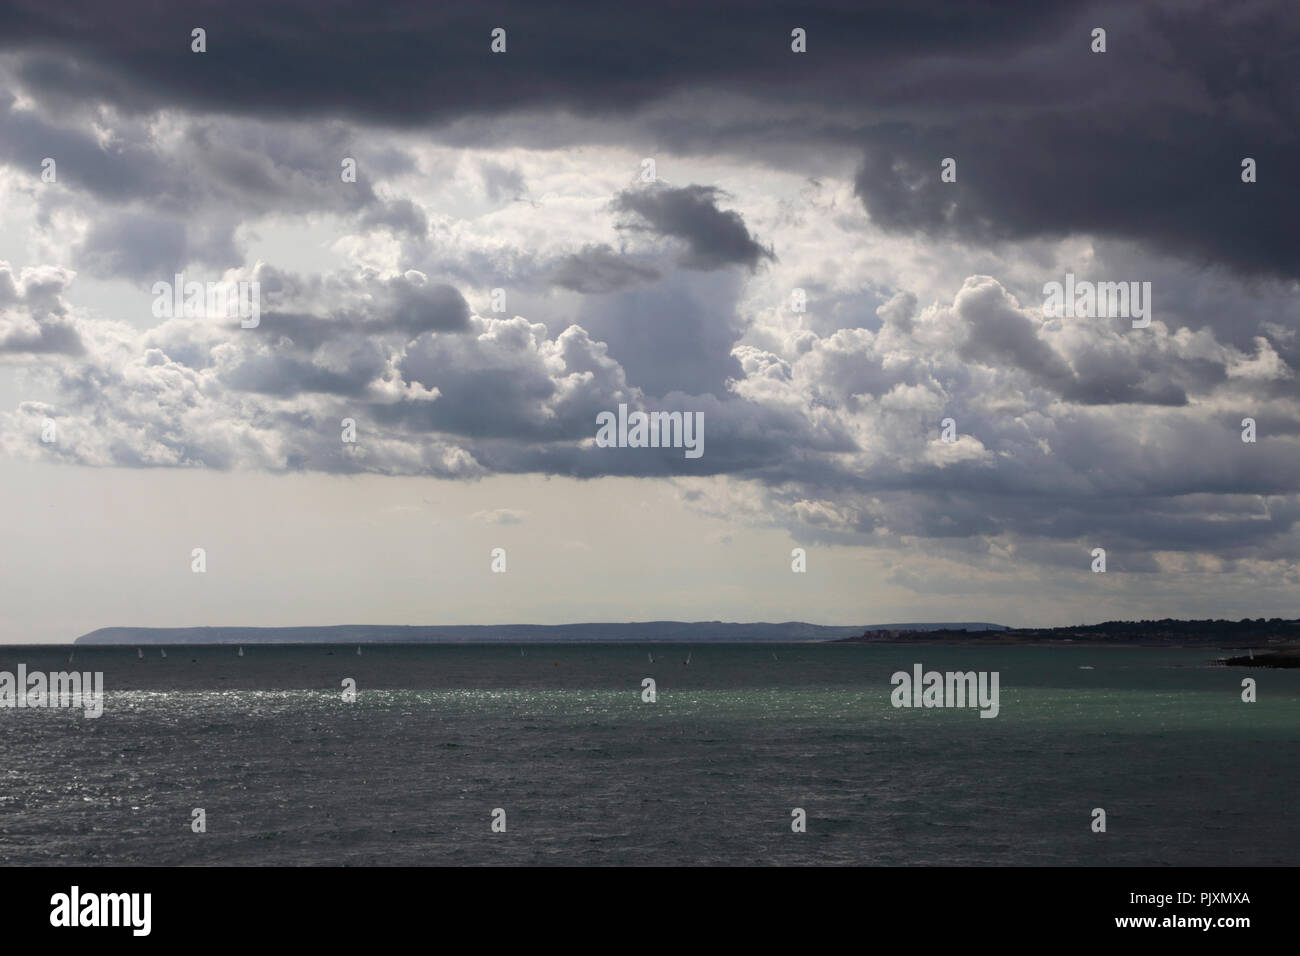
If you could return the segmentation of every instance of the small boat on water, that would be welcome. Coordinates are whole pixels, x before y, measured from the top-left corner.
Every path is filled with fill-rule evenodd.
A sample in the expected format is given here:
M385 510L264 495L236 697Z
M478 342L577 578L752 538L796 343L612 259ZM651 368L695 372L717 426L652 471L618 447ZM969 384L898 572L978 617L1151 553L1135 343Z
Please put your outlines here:
M688 666L691 662L691 652L688 651L688 655L686 659L683 663L684 666Z
M1087 670L1091 670L1096 669L1090 665L1079 665L1079 669Z
M648 657L649 663L654 664L655 662L652 652L648 652Z
M362 650L360 646L358 645L356 649L356 655L358 656L362 656Z
M164 647L160 649L161 657L163 659L167 659L167 655Z
M241 647L239 647L237 656L243 658L244 654L243 650L241 645Z
M144 656L141 648L137 648L137 660L143 660Z

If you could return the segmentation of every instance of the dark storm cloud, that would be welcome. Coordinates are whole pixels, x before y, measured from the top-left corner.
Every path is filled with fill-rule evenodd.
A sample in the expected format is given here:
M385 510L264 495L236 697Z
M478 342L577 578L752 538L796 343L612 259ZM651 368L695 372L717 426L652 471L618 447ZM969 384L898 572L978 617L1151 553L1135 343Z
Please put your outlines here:
M785 96L815 103L844 80L867 78L910 56L956 56L970 49L1002 52L1022 46L1042 31L1059 31L1068 20L1072 5L974 0L956 7L938 0L912 0L866 14L854 0L811 3L792 9L735 2L660 5L653 15L639 8L570 1L540 5L522 0L462 7L409 0L377 7L363 2L285 2L272 5L248 0L209 5L125 0L109 8L92 0L74 0L53 9L39 0L18 0L0 10L0 49L30 49L20 77L51 95L105 97L124 107L147 110L167 106L273 117L334 116L404 126L443 122L474 114L557 108L597 115L621 113L683 88L783 91ZM816 58L796 61L789 49L794 25L807 29ZM508 30L508 54L490 53L490 31L498 25ZM206 55L190 53L190 31L200 25L208 31Z
M277 210L356 213L379 201L365 178L338 188L340 157L360 155L360 167L386 166L401 170L407 159L387 148L358 149L350 133L327 124L313 128L243 124L226 120L206 120L187 127L175 145L164 152L149 125L140 119L113 124L112 136L100 136L90 125L99 118L80 116L78 126L60 125L69 118L54 111L20 109L14 95L0 90L0 160L34 174L40 172L43 158L56 160L58 181L112 205L147 202L153 209L173 215L192 213L207 204L254 214Z
M1239 272L1298 276L1300 192L1290 186L1286 171L1300 166L1300 145L1271 141L1268 129L1254 129L1225 117L1213 118L1154 109L1119 127L1110 111L1087 111L1039 117L1019 123L928 130L888 128L871 133L855 190L875 222L887 231L956 237L972 243L1060 236L1075 233L1140 240L1203 265L1222 263ZM1262 171L1256 184L1241 182L1242 158L1254 158ZM957 183L940 182L940 160L949 156L957 161Z
M807 157L820 140L863 149L857 191L873 217L887 229L951 234L972 241L1082 233L1130 237L1200 261L1228 263L1237 271L1300 275L1300 191L1291 187L1286 172L1300 165L1300 148L1293 135L1300 113L1291 53L1300 41L1300 6L1284 3L1110 3L904 2L878 9L838 0L786 8L747 4L673 5L652 15L618 5L502 3L466 8L411 2L377 8L363 3L232 3L219 6L20 2L0 9L0 50L19 51L15 77L33 96L53 104L104 100L130 112L168 107L270 118L342 117L363 123L410 127L539 111L623 118L684 93L699 106L654 133L675 149L783 150ZM785 114L763 121L735 122L710 94L745 96ZM208 30L208 53L190 53L189 31L198 24ZM1259 183L1240 183L1240 160L1247 155L1259 161ZM499 25L508 30L508 53L489 52L489 31ZM958 159L958 183L939 183L939 160ZM808 30L808 54L790 53L790 29ZM1108 52L1089 52L1092 27L1108 29ZM491 175L487 189L504 196L512 184ZM95 174L128 178L142 175L126 167Z
M657 185L644 188L627 190L619 194L613 204L616 211L633 215L635 220L624 228L641 229L683 241L687 247L678 260L683 268L705 271L741 264L752 270L764 259L774 259L773 253L763 247L752 237L739 213L718 209L717 200L725 195L718 187L693 185L678 188Z
M113 149L105 149L88 130L53 127L31 112L16 110L14 95L0 90L0 160L36 172L40 172L42 160L47 157L55 158L60 180L80 186L99 198L126 199L156 196L160 184L165 178L165 164L147 144L119 144Z

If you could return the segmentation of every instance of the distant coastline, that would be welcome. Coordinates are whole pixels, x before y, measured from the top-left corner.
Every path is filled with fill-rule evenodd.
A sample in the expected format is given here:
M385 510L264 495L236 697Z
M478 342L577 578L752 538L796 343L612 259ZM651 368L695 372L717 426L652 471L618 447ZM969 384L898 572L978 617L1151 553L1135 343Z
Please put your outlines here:
M417 626L352 625L316 627L104 627L74 639L76 645L299 644L455 643L690 642L769 642L832 641L880 628L914 631L980 629L1002 629L996 624L958 622L839 626L809 624L805 622L757 623L659 621L655 622L587 623L556 625L451 625Z
M906 628L865 630L862 634L838 639L837 643L976 644L986 646L1044 645L1049 646L1144 647L1245 650L1250 653L1219 659L1228 666L1300 667L1300 619L1261 619L1221 620L1176 620L1114 621L1093 625L1051 628L1007 628L994 631L973 631L953 629L911 630Z
M673 621L586 623L551 625L442 625L420 626L355 625L284 627L104 627L77 638L73 643L78 646L287 645L621 643L796 643L881 644L1086 647L1151 647L1235 651L1217 660L1228 666L1300 667L1300 619L1243 619L1239 620L1180 620L1112 621L1094 625L1047 628L1010 628L986 622L905 623L851 626L819 625L796 621L776 623L696 622Z

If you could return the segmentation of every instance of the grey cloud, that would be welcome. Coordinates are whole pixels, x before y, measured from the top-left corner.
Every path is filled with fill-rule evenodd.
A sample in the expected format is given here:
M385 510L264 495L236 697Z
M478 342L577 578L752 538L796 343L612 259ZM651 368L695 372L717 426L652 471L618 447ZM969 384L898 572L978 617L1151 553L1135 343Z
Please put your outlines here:
M387 201L369 208L361 215L358 224L363 229L383 227L395 232L405 233L416 239L426 238L428 231L427 218L420 207L408 199Z
M112 214L93 223L83 243L75 252L77 264L89 273L101 277L119 276L137 280L160 280L182 270L188 264L207 266L220 270L238 265L243 260L234 243L234 226L230 223L203 223L189 228L181 221L144 214L121 213Z
M711 273L675 272L648 288L631 288L581 301L574 320L599 341L605 342L627 373L629 383L655 395L675 390L693 394L723 394L728 380L741 376L741 369L731 350L744 331L745 323L735 312L735 300L743 280L733 269Z
M481 161L478 167L488 196L492 201L520 198L526 189L523 176L517 169L512 169L491 161Z
M1041 338L1031 320L1016 308L1002 286L990 277L974 277L966 282L954 301L955 312L967 328L967 337L958 350L960 357L971 360L983 360L993 365L1008 364L1024 371L1040 382L1059 391L1073 381L1074 375L1068 363Z
M386 368L387 353L377 345L363 340L350 343L351 348L335 349L330 365L299 356L288 350L282 350L272 346L254 350L243 350L227 364L218 364L218 371L221 382L231 389L287 397L306 392L326 393L348 397L361 397Z
M469 329L469 307L462 294L452 286L428 281L424 275L413 271L389 278L334 276L300 277L264 265L255 272L264 300L262 320L255 333L263 336L284 334L302 347L312 348L339 336L395 334L408 340L426 332L461 332Z
M761 261L775 259L772 251L763 247L752 237L739 213L718 209L717 200L725 195L718 187L694 185L678 188L660 185L621 192L614 201L614 209L634 217L624 228L644 230L683 241L687 247L677 261L685 268L706 271L737 264L754 270Z
M257 328L237 330L231 347L219 352L220 381L232 389L284 396L314 391L352 397L368 397L396 360L404 343L434 332L457 334L469 328L469 308L459 291L449 286L426 282L420 275L359 282L336 281L323 286L318 282L263 269L258 273L277 306L264 313ZM315 297L332 298L334 308L325 315L280 310L298 298L310 305ZM187 356L207 367L207 351L190 349L182 336L181 342L167 345L173 357Z
M229 5L206 55L188 53L189 14L148 6L128 33L111 28L133 6L76 5L78 16L57 15L31 0L0 10L0 49L15 52L14 77L35 97L52 104L105 101L131 116L163 109L263 118L346 118L357 123L447 129L485 119L511 118L494 136L499 144L533 129L566 146L563 115L628 123L680 152L763 151L782 162L807 162L820 145L858 145L864 155L858 190L875 220L898 231L950 233L971 242L1073 233L1128 237L1204 262L1223 262L1240 271L1296 276L1299 198L1282 172L1300 160L1289 52L1300 38L1300 10L1289 4L1258 3L1231 10L1217 4L1091 2L1038 4L902 2L868 10L842 0L810 3L798 11L811 45L805 57L788 53L790 14L781 8L754 9L739 18L727 7L679 9L672 18L647 18L626 9L500 3L496 17L513 28L509 55L487 54L487 21L437 6L414 7L379 25L365 4L338 4L325 19L297 6ZM1243 190L1238 163L1245 154L1260 161L1260 181ZM1088 31L1101 22L1110 29L1110 52L1091 54ZM949 155L959 160L958 183L938 183L938 162ZM764 115L733 118L736 98L767 107ZM653 109L682 98L670 122L656 122Z
M47 155L57 163L58 186L38 193L38 220L48 226L53 210L73 211L91 220L84 242L74 253L78 268L101 278L158 279L191 263L221 269L240 265L244 258L234 236L239 224L277 212L327 212L356 219L361 231L383 227L422 240L429 229L423 211L408 198L382 199L375 194L370 176L361 175L356 183L340 182L340 162L345 155L358 159L361 168L410 169L410 158L389 148L357 147L355 131L328 124L311 129L285 124L276 127L227 119L182 120L175 141L165 141L148 123L137 119L89 117L109 133L56 125L17 105L13 94L0 94L0 162L35 177Z
M436 401L408 401L371 409L377 420L419 431L437 431L483 439L578 440L593 434L595 414L631 397L622 370L584 330L574 325L551 341L545 337L545 328L520 318L478 320L476 336L423 338L409 345L397 366L404 379L441 393Z
M626 257L618 254L607 244L593 244L584 247L581 251L561 259L552 272L551 279L552 284L569 290L586 294L599 294L612 292L633 285L660 279L661 273L652 267L638 264Z

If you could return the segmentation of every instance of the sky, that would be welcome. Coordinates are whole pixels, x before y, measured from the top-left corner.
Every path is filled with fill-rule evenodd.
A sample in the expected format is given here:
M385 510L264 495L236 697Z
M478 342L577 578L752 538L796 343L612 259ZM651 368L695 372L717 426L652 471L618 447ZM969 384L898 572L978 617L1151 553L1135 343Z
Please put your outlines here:
M1289 3L1039 3L557 4L40 2L15 0L0 10L0 642L65 641L102 626L554 623L670 619L865 624L972 620L1041 627L1160 617L1297 617L1300 545L1299 141L1300 7ZM702 422L702 454L598 441L598 417L624 407ZM1044 287L1070 283L1136 283L1150 314L1059 314ZM175 276L205 288L256 290L257 311L175 310Z

